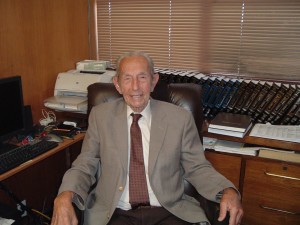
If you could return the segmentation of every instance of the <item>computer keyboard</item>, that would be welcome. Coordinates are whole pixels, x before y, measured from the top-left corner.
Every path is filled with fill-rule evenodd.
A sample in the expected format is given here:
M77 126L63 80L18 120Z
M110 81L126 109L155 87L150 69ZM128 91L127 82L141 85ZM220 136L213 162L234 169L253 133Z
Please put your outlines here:
M48 151L49 150L58 146L58 143L50 141L43 140L39 140L39 141L29 144L18 147L0 155L0 174L2 174L9 170L14 168L21 164L26 162L43 153Z

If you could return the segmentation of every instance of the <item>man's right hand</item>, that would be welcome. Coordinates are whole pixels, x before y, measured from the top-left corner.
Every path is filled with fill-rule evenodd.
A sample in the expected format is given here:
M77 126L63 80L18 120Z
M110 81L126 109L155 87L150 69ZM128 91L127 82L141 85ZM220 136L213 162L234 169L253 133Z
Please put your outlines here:
M53 214L51 222L51 225L77 225L78 223L74 208L72 204L72 200L74 193L70 191L66 191L58 195L54 201L54 207Z

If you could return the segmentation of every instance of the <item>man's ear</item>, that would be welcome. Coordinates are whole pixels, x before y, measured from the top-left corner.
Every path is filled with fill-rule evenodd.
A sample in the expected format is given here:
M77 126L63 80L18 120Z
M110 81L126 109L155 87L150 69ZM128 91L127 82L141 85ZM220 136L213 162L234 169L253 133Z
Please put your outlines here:
M115 87L120 94L122 94L122 92L118 82L118 77L116 76L113 77L113 82Z
M151 87L151 91L152 93L159 79L159 75L160 74L156 73L153 75Z

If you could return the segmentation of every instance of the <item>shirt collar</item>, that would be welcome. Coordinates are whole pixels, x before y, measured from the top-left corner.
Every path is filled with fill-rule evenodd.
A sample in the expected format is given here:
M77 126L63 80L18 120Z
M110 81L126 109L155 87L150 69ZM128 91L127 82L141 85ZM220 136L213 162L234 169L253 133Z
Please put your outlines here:
M146 119L147 122L151 121L151 114L150 101L149 99L147 106L145 108L140 114L142 114L143 117L142 118ZM130 108L131 107L127 105L127 118L131 118L131 113L136 113Z

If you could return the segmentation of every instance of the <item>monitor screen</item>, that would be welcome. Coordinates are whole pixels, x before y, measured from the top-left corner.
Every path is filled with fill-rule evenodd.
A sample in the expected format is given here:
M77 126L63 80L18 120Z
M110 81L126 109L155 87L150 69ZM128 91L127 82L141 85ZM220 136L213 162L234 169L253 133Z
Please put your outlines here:
M0 104L1 108L0 113L0 144L8 140L13 137L17 134L24 129L24 108L22 88L22 82L20 76L13 76L15 77L0 78Z

